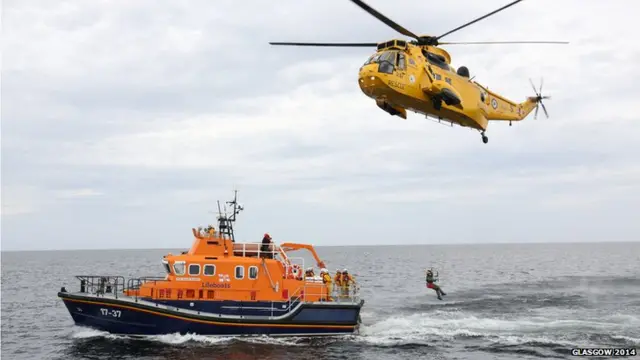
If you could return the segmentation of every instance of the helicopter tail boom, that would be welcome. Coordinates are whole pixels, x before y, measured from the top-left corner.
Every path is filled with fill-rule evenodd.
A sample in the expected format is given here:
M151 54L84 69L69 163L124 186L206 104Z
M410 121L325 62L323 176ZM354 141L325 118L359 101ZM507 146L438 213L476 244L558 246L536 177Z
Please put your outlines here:
M486 118L491 121L520 121L525 119L536 107L538 103L538 97L528 97L524 102L516 103L503 97L496 93L490 91L483 87L486 93L487 113Z
M485 91L484 100L486 105L486 119L491 120L516 121L521 120L520 114L525 103L518 104L499 95L476 83L479 86Z
M487 117L490 120L496 120L519 121L524 119L535 109L534 119L537 119L538 110L541 106L546 117L549 117L545 106L542 100L551 98L548 96L542 96L543 79L541 79L540 85L540 89L538 90L529 78L532 87L535 93L535 96L530 96L523 102L519 104L514 104L514 103L486 90L490 95L488 99L490 103L489 109L489 113Z

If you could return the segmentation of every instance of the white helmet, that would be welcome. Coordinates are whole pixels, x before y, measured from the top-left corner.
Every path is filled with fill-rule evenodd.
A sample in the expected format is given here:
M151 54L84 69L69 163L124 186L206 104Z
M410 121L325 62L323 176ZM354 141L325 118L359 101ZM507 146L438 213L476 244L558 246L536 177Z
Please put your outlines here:
M328 270L326 268L322 268L321 270L320 268L320 272L323 273L328 273Z
M305 270L310 272L314 270L312 269L314 268L310 267Z

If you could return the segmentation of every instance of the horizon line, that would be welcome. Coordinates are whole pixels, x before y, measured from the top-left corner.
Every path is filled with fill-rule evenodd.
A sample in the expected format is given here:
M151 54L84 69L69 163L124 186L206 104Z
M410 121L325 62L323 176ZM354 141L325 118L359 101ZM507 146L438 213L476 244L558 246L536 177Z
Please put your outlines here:
M539 245L562 244L611 244L634 243L640 243L640 240L599 241L566 241L558 242L542 241L534 242L536 241L519 242L515 243L511 242L492 242L470 243L412 243L382 244L354 244L332 245L312 245L317 248L340 247L378 247L401 246L457 246L480 245ZM43 252L66 251L81 251L130 250L134 251L145 250L175 250L187 247L176 247L148 248L82 248L60 249L9 249L11 250L0 249L0 253L17 252Z

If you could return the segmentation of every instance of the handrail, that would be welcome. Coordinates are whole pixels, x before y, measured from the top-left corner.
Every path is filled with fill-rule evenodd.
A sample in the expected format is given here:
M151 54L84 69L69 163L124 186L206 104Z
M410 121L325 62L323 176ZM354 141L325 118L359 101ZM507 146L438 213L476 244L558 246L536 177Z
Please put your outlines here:
M348 292L344 292L345 287L341 286L339 288L340 292L333 282L331 291L327 285L328 284L322 284L326 286L312 286L305 284L298 287L290 296L289 306L286 308L288 312L293 306L301 301L303 302L307 302L304 298L304 294L319 295L322 299L322 296L327 295L333 299L328 302L347 303L357 303L360 299L359 293L360 289L359 285L356 283L349 287ZM308 292L308 288L321 289L320 293ZM332 295L328 295L330 291Z
M118 298L118 294L125 291L125 278L122 276L96 275L77 275L76 277L80 282L80 293L92 293L98 296L102 295L103 296L108 293L114 294L115 298Z
M267 275L271 286L274 291L277 291L276 288L273 283L272 279L270 275L270 273L266 265L266 262L264 258L262 258L262 264Z
M335 284L305 282L290 293L287 301L288 305L284 308L274 305L283 303L280 301L270 301L271 313L272 318L275 312L281 313L290 311L301 303L314 302L307 300L309 294L313 297L319 297L321 301L340 303L356 303L360 301L360 288L359 284L355 283L349 287L339 286ZM80 280L80 292L94 294L97 296L103 296L106 294L112 294L116 299L124 294L125 296L134 298L137 303L140 296L138 291L144 283L151 282L155 283L169 281L162 277L148 276L126 279L122 276L80 275L75 277ZM274 284L264 258L262 263L269 279L272 288L276 291ZM231 289L238 291L247 291L255 289ZM127 290L132 290L132 294L128 295Z
M134 297L137 302L139 295L139 291L141 287L144 283L153 282L153 285L157 285L159 281L160 282L164 282L169 281L165 277L149 276L142 276L144 277L132 278L128 279L127 284L126 290L130 290L134 291Z
M270 255L271 258L275 258L280 252L280 248L274 244L268 244L269 248L272 250L264 251L262 250L262 246L267 244L258 243L234 243L233 248L234 255L241 254L240 256L245 257L249 254L250 255L254 255L257 257L263 257L260 255Z

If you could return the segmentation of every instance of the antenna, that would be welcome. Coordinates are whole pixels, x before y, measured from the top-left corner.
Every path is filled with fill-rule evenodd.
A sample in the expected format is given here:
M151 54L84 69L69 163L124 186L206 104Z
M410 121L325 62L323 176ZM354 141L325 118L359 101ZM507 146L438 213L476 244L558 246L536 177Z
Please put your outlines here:
M221 210L220 200L217 201L219 214L218 219L218 226L220 233L223 237L228 236L235 243L235 237L234 233L233 224L236 220L236 215L244 209L241 205L237 203L237 190L234 190L234 199L230 201L225 202ZM227 209L227 204L232 205L232 213L233 214L229 215Z

